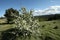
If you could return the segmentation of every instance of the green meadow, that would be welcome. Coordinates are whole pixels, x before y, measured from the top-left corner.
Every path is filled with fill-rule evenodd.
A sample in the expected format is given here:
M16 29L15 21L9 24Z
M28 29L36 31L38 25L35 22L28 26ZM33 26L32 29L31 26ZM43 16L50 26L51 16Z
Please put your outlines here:
M47 36L53 38L55 40L60 40L60 20L53 20L49 21L41 21L39 22L40 26L38 29L39 29L44 38ZM4 19L0 19L0 40L1 38L1 32L2 32L9 29L14 28L14 24L6 24L6 20ZM41 40L39 39L34 39L32 36L31 40L33 39L34 40ZM18 39L20 40L19 37ZM49 38L45 39L46 40ZM28 40L28 39L27 38L27 40Z

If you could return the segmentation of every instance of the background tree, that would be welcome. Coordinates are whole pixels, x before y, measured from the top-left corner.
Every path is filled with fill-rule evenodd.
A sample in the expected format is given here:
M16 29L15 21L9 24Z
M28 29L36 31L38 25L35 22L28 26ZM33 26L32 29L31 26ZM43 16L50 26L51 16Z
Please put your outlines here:
M4 15L7 19L7 21L8 23L13 21L16 17L15 18L12 14L19 16L19 11L16 10L12 8L10 8L6 10Z

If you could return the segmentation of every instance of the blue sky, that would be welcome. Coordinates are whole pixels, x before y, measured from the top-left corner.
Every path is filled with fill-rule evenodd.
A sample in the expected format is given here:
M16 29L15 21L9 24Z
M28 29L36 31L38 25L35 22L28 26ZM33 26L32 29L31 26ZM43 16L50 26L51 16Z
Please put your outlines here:
M28 9L36 9L36 10L48 8L48 7L58 5L60 6L60 0L0 0L0 16L3 16L5 14L5 10L9 8L13 8L18 10L22 7L26 7Z

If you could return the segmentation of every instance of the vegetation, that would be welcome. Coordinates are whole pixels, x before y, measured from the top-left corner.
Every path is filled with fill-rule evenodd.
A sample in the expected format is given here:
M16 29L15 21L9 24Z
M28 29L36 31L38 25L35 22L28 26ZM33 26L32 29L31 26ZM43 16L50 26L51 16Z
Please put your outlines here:
M21 8L19 16L13 13L12 12L12 16L16 19L12 20L14 23L14 24L9 23L8 25L6 22L6 20L5 22L1 22L0 25L1 26L0 29L0 40L60 40L60 20L56 19L57 20L52 20L46 21L48 20L44 21L39 21L39 18L35 19L36 18L32 15L33 11L34 10L27 11L26 8ZM0 20L4 21L5 20L0 19ZM42 18L42 20L43 20L43 19Z
M12 8L6 10L4 15L7 19L7 23L8 23L14 20L15 18L16 17L12 16L12 14L17 15L19 15L19 11L16 10Z
M39 19L39 21L48 21L55 20L59 20L60 18L60 14L56 14L52 15L45 15L39 16L35 16L35 19Z

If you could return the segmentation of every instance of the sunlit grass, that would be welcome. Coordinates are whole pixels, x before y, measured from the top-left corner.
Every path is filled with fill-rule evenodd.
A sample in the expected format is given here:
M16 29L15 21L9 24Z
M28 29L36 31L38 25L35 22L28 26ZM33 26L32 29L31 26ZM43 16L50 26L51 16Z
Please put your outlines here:
M53 21L42 21L42 22L40 22L40 27L38 28L40 30L41 34L45 34L43 36L46 36L46 35L51 37L54 38L55 40L60 40L60 21L59 20L53 20ZM13 28L14 24L4 24L4 25L0 25L0 31L4 31L8 29ZM33 40L37 40L37 39L33 38L33 37L31 37L31 40L33 39ZM55 26L59 27L57 29L54 29ZM26 40L28 40L27 38ZM17 38L20 39L20 38ZM44 27L43 27L44 26ZM39 40L39 39L38 40Z

